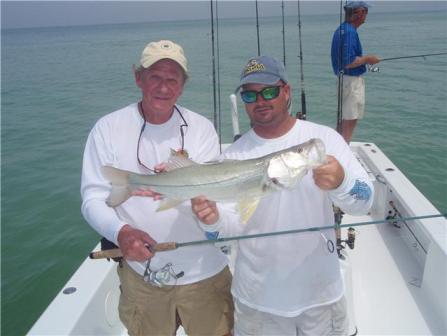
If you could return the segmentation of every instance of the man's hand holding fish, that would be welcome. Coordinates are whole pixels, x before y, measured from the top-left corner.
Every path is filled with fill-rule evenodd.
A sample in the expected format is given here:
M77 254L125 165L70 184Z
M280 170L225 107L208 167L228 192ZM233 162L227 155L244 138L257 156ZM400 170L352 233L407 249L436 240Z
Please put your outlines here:
M320 189L325 190L330 190L338 188L342 183L344 179L344 170L336 158L328 154L327 159L327 163L325 163L320 166L313 169L313 176L315 183Z
M191 199L192 210L198 219L203 223L209 225L215 224L219 218L219 212L217 208L216 202L207 199L203 195L195 198Z

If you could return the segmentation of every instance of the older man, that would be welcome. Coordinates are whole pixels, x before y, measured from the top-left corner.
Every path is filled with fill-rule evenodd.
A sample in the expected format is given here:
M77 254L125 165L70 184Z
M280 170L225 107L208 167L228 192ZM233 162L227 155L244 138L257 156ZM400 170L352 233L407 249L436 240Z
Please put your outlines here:
M283 64L271 57L262 56L250 59L242 71L240 82L240 94L253 127L225 151L224 156L230 159L248 159L260 157L319 137L325 144L328 162L316 168L299 182L296 187L271 194L262 199L247 224L243 225L233 221L236 213L201 197L193 200L193 209L204 230L214 232L220 237L236 235L248 235L329 225L334 222L333 203L349 214L362 214L367 212L373 202L373 188L365 171L353 155L343 138L333 129L307 121L294 119L288 112L291 90ZM343 283L337 254L334 249L335 235L333 228L293 235L258 238L239 241L232 291L235 301L235 335L347 335L347 322Z
M340 25L334 33L332 41L331 54L332 67L335 75L338 76L342 75L339 81L339 85L342 84L342 93L340 98L342 99L342 117L341 132L346 142L350 143L358 119L362 119L364 115L365 103L365 85L363 75L366 71L366 64L372 65L377 63L381 60L375 55L363 55L362 46L357 31L358 28L365 22L368 12L369 5L362 1L350 1L345 6L345 22Z
M205 238L204 232L199 228L192 214L189 202L165 211L157 212L158 200L145 197L133 197L114 209L108 207L105 202L111 188L101 172L101 167L105 165L140 173L153 173L158 163L167 162L173 148L181 155L187 155L196 162L209 161L219 154L218 137L211 123L205 118L175 103L183 91L187 75L187 62L182 48L171 41L150 42L142 52L140 64L135 70L135 81L142 94L141 100L105 116L98 121L91 131L86 144L83 163L81 190L82 198L82 213L91 226L100 234L119 246L125 256L118 269L121 284L121 294L119 306L119 316L131 335L174 335L179 321L189 335L225 335L231 331L233 320L233 306L230 292L231 276L227 266L227 257L213 245L204 245L172 251L153 254L149 247L156 242L201 240Z

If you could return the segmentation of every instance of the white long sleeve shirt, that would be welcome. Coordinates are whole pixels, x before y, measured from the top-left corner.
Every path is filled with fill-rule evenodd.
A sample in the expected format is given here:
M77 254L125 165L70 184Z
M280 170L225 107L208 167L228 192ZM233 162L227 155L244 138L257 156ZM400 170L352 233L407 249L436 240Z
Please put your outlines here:
M261 200L254 214L245 226L236 222L237 214L230 212L225 204L218 205L221 211L220 221L212 226L202 225L205 230L214 232L220 237L236 236L334 225L333 203L349 214L362 214L368 212L373 200L373 187L365 171L354 156L349 147L340 135L330 128L306 121L299 120L289 132L280 138L266 139L260 137L251 129L224 152L224 158L242 160L255 158L305 142L312 138L320 138L326 146L326 153L335 157L344 168L345 176L341 185L336 190L324 191L316 186L310 172L291 190L284 190L270 194ZM280 316L293 317L310 308L332 303L340 299L344 292L339 263L336 251L331 252L327 245L326 238L336 244L334 228L318 232L309 232L252 239L240 240L233 279L232 292L235 298L255 309Z
M193 216L189 200L172 209L156 212L159 202L147 197L132 197L114 209L109 207L104 203L111 190L110 183L102 177L101 166L106 165L142 174L151 174L148 170L137 163L137 142L144 121L139 113L137 103L131 105L102 117L95 125L89 135L84 152L81 187L82 205L82 213L87 221L100 235L117 244L117 235L122 226L126 224L146 232L158 242L182 242L206 239L205 234ZM177 281L178 285L191 283L202 280L216 274L227 265L227 257L212 244L187 247L176 250L158 253L152 258L151 267L154 271L171 261L175 272L184 271L185 275ZM146 166L151 168L162 162L167 162L172 149L180 150L182 139L179 127L185 123L176 110L166 123L157 125L146 122L146 126L141 138L139 157ZM219 153L218 138L211 122L205 118L177 105L188 126L184 128L184 146L192 160L200 163L214 159ZM129 262L130 266L140 274L144 273L145 263Z

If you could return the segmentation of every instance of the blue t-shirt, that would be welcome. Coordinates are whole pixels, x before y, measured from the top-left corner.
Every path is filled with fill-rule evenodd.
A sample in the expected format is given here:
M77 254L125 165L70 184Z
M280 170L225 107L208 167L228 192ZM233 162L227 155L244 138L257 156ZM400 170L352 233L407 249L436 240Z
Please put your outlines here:
M356 30L350 23L345 22L339 26L334 33L332 41L331 53L332 67L335 75L338 75L341 69L340 58L340 28L341 30L341 38L343 42L343 48L342 53L344 73L346 75L355 76L359 76L366 72L366 65L362 65L351 69L346 69L345 67L354 61L357 56L362 56L362 46Z

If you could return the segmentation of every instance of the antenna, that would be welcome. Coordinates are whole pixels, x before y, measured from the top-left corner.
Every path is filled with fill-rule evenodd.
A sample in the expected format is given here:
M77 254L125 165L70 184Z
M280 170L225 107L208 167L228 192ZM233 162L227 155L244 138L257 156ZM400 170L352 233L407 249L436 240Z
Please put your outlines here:
M257 36L257 44L258 56L260 56L260 42L259 25L258 8L258 0L255 1L256 13L256 18Z
M286 65L286 55L285 38L285 24L284 7L284 0L281 1L282 13L282 29L283 47L283 61L285 67Z

